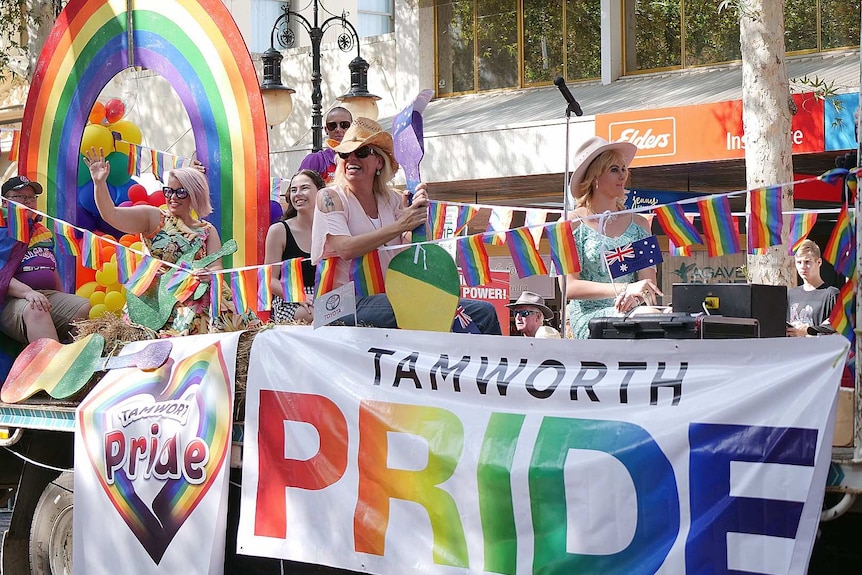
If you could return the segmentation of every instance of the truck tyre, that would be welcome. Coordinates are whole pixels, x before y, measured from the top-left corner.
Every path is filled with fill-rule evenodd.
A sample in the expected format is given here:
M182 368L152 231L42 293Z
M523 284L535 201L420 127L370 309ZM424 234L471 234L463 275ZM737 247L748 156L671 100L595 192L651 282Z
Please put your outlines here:
M71 575L72 571L73 493L73 473L65 472L46 486L36 506L30 532L29 553L31 575Z

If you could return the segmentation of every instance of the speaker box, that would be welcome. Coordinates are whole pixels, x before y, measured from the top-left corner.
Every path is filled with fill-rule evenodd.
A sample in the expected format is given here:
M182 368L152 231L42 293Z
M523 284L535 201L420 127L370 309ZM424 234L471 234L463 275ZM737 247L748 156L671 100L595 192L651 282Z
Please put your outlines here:
M673 284L672 299L673 312L700 313L730 317L758 319L760 327L760 337L784 337L787 312L787 287L757 284L727 283L723 284Z

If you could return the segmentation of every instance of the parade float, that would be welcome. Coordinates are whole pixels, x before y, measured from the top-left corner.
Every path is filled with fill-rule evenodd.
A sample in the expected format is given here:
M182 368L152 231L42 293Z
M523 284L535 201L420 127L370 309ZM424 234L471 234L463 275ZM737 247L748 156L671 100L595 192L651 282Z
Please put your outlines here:
M251 573L280 568L285 572L568 573L805 572L813 548L826 486L847 493L846 508L862 485L857 465L860 439L834 457L832 446L839 381L850 342L838 335L810 339L682 340L543 340L423 331L347 327L275 326L259 330L154 339L116 317L70 344L31 344L12 366L0 406L0 496L15 497L12 523L2 542L3 574ZM142 264L132 238L106 238L87 217L88 189L80 177L80 142L99 137L101 90L114 75L131 66L145 66L169 80L189 114L198 154L215 193L213 222L237 247L226 263L236 293L244 290L243 268L262 262L263 231L269 224L270 183L266 126L255 70L229 12L219 0L71 0L63 10L40 58L27 103L21 145L20 172L46 185L45 214L73 247L60 259L68 290L88 290L100 312L119 311L118 295ZM129 145L126 163L138 164L134 133L107 129L112 142ZM556 268L566 270L563 243L570 230L564 220L551 231L559 239ZM117 191L116 202L150 200L129 189ZM76 275L85 259L94 279L81 283Z

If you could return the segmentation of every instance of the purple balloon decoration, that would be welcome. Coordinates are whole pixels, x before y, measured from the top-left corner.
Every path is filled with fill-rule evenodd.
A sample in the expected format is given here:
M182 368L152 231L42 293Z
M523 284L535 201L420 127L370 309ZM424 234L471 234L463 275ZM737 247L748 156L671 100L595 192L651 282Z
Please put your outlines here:
M270 200L270 224L274 223L281 219L283 215L283 210L281 205L278 201Z

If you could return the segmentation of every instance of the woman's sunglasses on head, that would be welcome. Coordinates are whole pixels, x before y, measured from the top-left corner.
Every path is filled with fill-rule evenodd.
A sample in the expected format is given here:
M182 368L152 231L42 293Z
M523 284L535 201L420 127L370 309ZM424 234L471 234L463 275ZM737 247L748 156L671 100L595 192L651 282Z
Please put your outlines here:
M350 127L351 123L350 121L342 121L338 122L333 121L329 122L326 122L326 127L328 131L332 131L336 130L340 126L342 130L346 130Z
M339 152L338 154L341 159L347 160L351 154L355 155L359 159L363 159L371 155L376 155L373 149L369 146L362 146L351 152Z
M161 188L165 198L169 198L174 195L181 200L185 199L189 197L189 193L185 189L181 187L175 189L168 186Z

